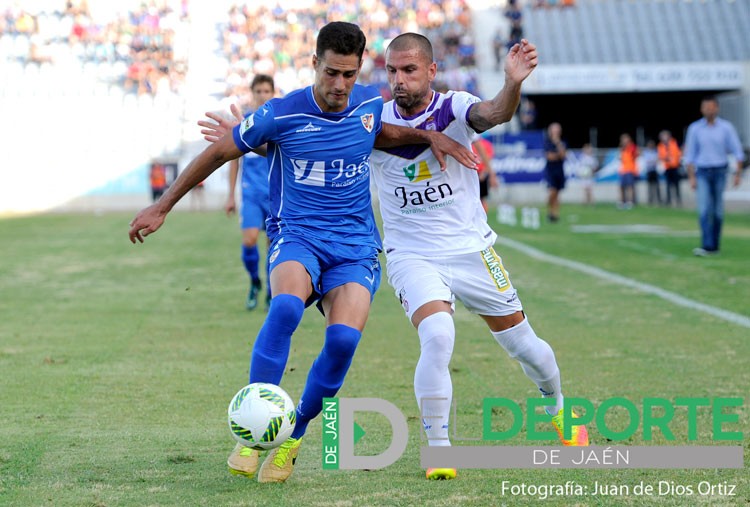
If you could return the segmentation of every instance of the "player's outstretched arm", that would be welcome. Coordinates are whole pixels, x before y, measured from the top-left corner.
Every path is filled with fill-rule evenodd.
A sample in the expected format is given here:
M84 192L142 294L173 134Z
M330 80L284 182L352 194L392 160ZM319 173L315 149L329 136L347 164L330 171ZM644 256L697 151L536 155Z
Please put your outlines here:
M469 114L469 122L474 130L481 133L495 126L509 121L517 109L520 101L521 84L531 73L538 64L538 57L535 45L523 38L520 43L515 44L506 55L504 67L505 75L505 84L498 94L492 99L480 102L472 107Z
M210 142L217 142L222 136L231 131L233 127L240 123L243 119L242 113L235 104L231 104L230 108L233 118L228 118L220 114L209 112L204 114L214 122L212 123L202 119L197 122L199 126L203 127L200 133L204 135L204 139Z
M429 145L442 170L446 169L445 156L452 155L460 164L475 170L479 160L476 154L451 138L440 132L423 130L395 125L383 122L381 131L375 141L375 147L382 148L412 144L425 144Z
M232 104L230 109L234 118L230 119L220 114L209 112L204 114L214 123L204 120L197 121L198 125L202 127L201 132L204 136L204 139L210 142L216 142L226 134L231 132L233 128L241 122L244 118L238 107ZM267 153L266 144L251 150L257 154L265 157Z
M228 161L238 158L242 153L236 146L232 136L225 136L209 146L188 164L186 168L157 202L139 212L130 224L129 236L131 243L143 242L143 238L154 232L160 228L169 212L177 202L195 186Z

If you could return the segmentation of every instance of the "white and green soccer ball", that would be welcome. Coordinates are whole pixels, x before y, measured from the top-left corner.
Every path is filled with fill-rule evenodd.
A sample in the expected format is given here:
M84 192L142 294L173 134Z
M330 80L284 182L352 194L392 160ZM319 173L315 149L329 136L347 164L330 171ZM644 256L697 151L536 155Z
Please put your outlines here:
M293 400L282 388L277 385L266 383L252 383L240 389L230 402L228 409L228 421L230 430L235 439L244 446L259 450L268 450L279 446L290 437L295 426L296 419L295 406Z

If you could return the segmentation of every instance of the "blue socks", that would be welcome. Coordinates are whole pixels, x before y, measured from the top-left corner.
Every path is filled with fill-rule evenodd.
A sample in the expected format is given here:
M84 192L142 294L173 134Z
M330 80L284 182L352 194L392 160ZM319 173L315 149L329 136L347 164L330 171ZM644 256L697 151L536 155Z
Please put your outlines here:
M249 383L264 382L279 385L288 359L292 335L301 321L305 307L304 302L297 297L289 294L280 294L272 299L268 314L262 327L259 332L254 344L250 364Z
M257 246L248 247L244 245L242 247L242 259L246 270L254 282L259 280L259 252Z
M326 397L333 397L343 384L345 376L350 366L362 333L354 328L341 324L333 324L326 329L325 343L320 354L311 367L303 393L297 407L297 419L295 428L291 436L298 439L305 433L308 423L322 411L322 399ZM273 300L274 304L280 296L277 296Z

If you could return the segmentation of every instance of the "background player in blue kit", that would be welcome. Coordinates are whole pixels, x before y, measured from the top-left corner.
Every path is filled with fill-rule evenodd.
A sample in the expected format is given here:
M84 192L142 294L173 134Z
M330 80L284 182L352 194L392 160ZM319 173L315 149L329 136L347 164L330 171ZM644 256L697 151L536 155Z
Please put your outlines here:
M241 217L242 239L242 260L250 279L250 286L246 301L246 309L251 310L257 307L261 284L259 273L260 257L257 244L261 229L265 231L265 221L269 213L268 166L265 157L250 151L242 157L242 175L241 180L242 194ZM275 89L273 77L263 74L258 74L253 79L250 86L252 97L250 113L259 109L264 103L273 98ZM225 207L228 216L236 211L235 188L240 164L240 160L233 160L230 165L229 191ZM267 284L266 301L270 305L270 283Z
M366 40L358 26L343 22L333 22L321 28L312 60L315 73L314 85L272 100L199 154L158 202L140 212L130 224L129 237L134 244L158 229L173 206L189 189L225 163L265 144L267 148L271 212L266 229L272 240L270 256L273 298L266 318L253 346L249 382L280 383L288 357L291 337L300 322L305 306L317 301L327 320L323 349L311 367L297 409L297 421L293 436L266 457L257 475L260 482L283 482L290 476L307 424L321 412L323 398L335 395L343 383L368 316L371 299L380 282L378 255L381 245L372 210L370 192L370 155L374 146L387 147L405 144L429 144L442 168L449 153L465 166L476 167L476 158L471 151L440 133L381 123L383 101L377 89L355 84L361 66ZM237 445L227 462L233 472L249 476L256 475L258 452Z

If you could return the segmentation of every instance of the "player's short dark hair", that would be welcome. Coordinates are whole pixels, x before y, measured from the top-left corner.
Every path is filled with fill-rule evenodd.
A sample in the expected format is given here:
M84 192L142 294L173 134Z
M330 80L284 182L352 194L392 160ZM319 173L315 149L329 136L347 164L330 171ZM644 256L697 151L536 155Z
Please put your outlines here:
M270 84L272 91L275 91L275 87L274 80L270 75L264 74L256 74L253 79L251 83L250 88L252 91L258 84L266 83Z
M387 50L402 51L413 49L417 49L425 55L431 63L433 60L433 49L431 43L427 37L416 33L409 32L396 36L390 43L387 48Z
M708 94L708 95L703 96L701 102L713 102L718 103L718 99L716 95L712 94Z
M325 52L329 50L338 55L349 55L356 54L361 61L366 44L366 38L360 27L352 23L336 21L329 23L322 27L318 35L316 45L316 56L321 60Z

